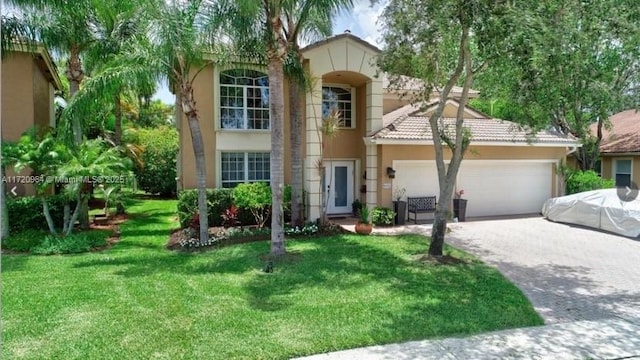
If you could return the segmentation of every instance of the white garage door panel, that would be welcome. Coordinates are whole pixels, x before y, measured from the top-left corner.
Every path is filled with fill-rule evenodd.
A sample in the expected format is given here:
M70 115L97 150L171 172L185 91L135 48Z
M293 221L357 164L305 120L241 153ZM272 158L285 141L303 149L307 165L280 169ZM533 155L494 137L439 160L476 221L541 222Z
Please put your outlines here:
M416 196L425 196L432 195L439 196L439 190L436 166L434 162L398 162L393 162L393 167L396 171L396 176L393 182L393 190L405 188L407 197Z
M551 185L552 165L548 163L526 162L483 162L463 161L458 177L458 189L464 189L464 198L468 199L467 216L471 217L476 216L507 215L516 214L539 213L545 200L551 197L552 190Z

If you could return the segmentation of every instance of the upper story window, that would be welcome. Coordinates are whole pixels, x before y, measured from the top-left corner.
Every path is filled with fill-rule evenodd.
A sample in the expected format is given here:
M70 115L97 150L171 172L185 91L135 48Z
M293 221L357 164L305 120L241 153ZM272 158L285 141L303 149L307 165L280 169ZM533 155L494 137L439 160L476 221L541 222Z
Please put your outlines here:
M220 127L223 129L258 129L265 130L270 128L269 113L269 84L267 74L258 71L247 69L234 69L220 72Z
M334 110L339 112L341 119L341 127L350 128L355 127L355 119L354 117L352 92L350 88L335 86L327 86L322 88L322 111L323 117L328 117Z

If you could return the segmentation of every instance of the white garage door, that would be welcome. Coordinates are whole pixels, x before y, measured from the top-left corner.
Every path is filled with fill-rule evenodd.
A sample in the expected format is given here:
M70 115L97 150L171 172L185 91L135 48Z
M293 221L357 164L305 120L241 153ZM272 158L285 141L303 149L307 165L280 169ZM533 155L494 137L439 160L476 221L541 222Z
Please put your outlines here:
M418 196L439 196L439 187L435 162L431 161L393 161L393 167L396 172L396 176L393 182L393 190L405 188L407 197Z
M468 199L467 210L467 217L482 216L539 213L543 204L552 194L552 164L535 162L477 161L468 160L463 161L458 176L458 189L464 189L463 198Z
M465 191L463 198L468 199L467 212L467 217L539 213L545 200L552 196L552 164L537 162L487 161L464 160L459 170L457 188ZM422 196L435 195L439 197L439 189L435 161L394 161L393 166L396 171L396 177L393 182L393 189L406 188L406 196Z

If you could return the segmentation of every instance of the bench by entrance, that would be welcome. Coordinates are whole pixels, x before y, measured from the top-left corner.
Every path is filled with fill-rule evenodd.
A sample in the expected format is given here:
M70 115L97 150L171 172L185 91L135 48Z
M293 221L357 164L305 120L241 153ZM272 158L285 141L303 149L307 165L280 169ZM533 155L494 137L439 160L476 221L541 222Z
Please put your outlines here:
M414 223L418 224L417 223L417 215L425 213L434 213L436 209L436 196L427 196L423 197L407 197L408 220L411 220L411 213L415 214L414 215Z

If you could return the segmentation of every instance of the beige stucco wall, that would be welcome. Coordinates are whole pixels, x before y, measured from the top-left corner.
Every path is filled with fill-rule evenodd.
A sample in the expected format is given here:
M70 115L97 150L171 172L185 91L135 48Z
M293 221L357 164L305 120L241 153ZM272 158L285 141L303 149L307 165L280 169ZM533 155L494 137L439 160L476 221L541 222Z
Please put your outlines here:
M27 53L17 52L8 54L2 61L2 95L1 99L2 133L2 139L6 141L17 141L23 132L34 125L34 65L31 55Z
M219 172L220 152L225 151L270 151L270 132L262 130L224 130L219 128L219 78L220 69L210 66L199 73L193 85L195 99L200 121L200 126L204 141L207 173L207 187L213 188L220 186L220 176ZM195 158L193 151L190 131L186 117L182 114L180 126L181 151L179 155L180 167L180 179L179 188L196 188L195 165ZM285 103L284 115L285 119L285 183L291 183L291 149L289 135L290 131L289 112L289 92L288 85L285 81L284 87ZM305 119L305 100L302 98L302 118ZM258 69L262 71L266 73L266 69ZM303 157L305 153L303 148Z
M567 149L563 147L510 146L470 146L462 162L466 160L538 160L551 159L559 161L564 159ZM386 167L393 167L393 160L435 160L435 152L432 145L378 145L378 178L382 180L378 182L379 205L389 207L392 203L392 189L383 189L383 182L390 182L386 172ZM552 183L552 191L555 195L558 190L556 184L557 177L555 173L549 178ZM446 148L444 158L448 161L451 157L451 152Z
M39 68L34 61L33 66L33 110L34 122L38 128L43 129L50 126L51 119L51 97L50 91L51 85L44 76Z
M640 155L632 156L623 156L625 155L618 156L614 156L604 155L601 157L602 169L602 177L608 179L613 179L613 165L615 159L632 159L632 181L636 183L636 184L640 184Z
M195 79L193 86L193 92L198 112L200 123L200 128L204 142L206 166L207 182L207 187L215 187L214 170L216 151L216 140L214 128L214 96L212 83L213 79L213 67L209 67L202 70ZM183 188L196 188L196 174L195 159L188 121L183 114L179 127L181 144L179 158L182 173L180 176L180 181Z

